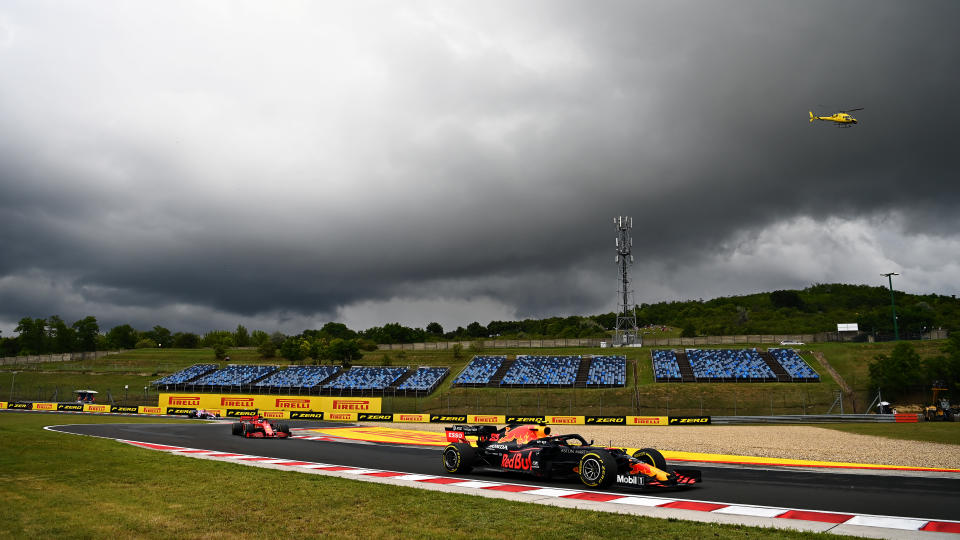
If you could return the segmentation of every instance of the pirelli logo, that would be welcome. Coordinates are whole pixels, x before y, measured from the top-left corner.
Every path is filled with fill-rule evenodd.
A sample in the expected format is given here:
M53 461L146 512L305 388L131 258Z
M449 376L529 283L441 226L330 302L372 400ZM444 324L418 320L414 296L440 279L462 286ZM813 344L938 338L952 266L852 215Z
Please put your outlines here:
M254 398L250 397L221 397L220 403L221 407L229 407L250 408L254 408Z
M547 422L551 424L577 424L579 418L571 416L552 416L547 418Z
M155 407L145 406L141 408L142 413L147 414L162 414L162 410L161 407Z
M265 411L260 414L265 418L278 419L283 419L286 415L285 411Z
M288 398L277 398L275 402L275 407L282 409L295 409L310 410L310 399Z
M481 416L477 415L479 416L474 416L474 422L478 423L489 424L494 424L499 423L499 416Z
M87 405L87 412L110 412L110 405Z
M199 396L170 396L168 400L168 406L191 407L197 407L200 405L201 399Z
M52 403L34 403L33 410L56 410L58 404Z
M371 402L367 400L353 400L333 399L333 410L352 411L368 411L371 407Z
M353 421L354 417L352 413L329 413L326 418L333 421Z
M398 414L395 419L400 422L421 422L425 420L425 416L420 414Z

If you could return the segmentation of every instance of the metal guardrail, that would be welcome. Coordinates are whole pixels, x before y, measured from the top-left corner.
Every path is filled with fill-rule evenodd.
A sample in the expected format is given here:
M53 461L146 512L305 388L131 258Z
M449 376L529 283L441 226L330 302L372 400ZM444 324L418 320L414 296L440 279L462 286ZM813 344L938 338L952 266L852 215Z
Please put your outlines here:
M797 424L820 423L892 423L896 421L896 415L892 414L834 414L830 415L789 415L767 416L711 416L712 424Z

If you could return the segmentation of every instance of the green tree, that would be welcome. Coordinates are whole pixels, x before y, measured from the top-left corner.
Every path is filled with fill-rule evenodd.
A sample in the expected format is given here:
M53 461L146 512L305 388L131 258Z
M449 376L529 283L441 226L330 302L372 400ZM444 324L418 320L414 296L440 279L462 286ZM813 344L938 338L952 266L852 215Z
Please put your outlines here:
M459 343L455 343L452 347L453 358L459 360L463 358L463 346Z
M274 358L276 354L277 347L275 343L269 339L266 339L259 344L257 348L258 352L262 358Z
M935 381L941 381L948 385L951 392L955 394L960 391L960 333L955 333L950 335L948 339L941 350L943 354L932 358L927 359L924 366L926 377L930 382Z
M872 386L881 390L884 395L901 396L908 392L910 387L920 383L922 374L920 357L914 348L909 342L902 341L897 343L889 357L885 355L877 355L868 367Z
M50 344L51 352L60 353L72 352L76 350L76 332L71 328L57 315L52 315L48 322L48 333Z
M173 347L178 348L191 349L198 348L200 340L200 337L196 334L189 332L178 332L173 335Z
M156 348L156 343L152 338L146 337L137 341L135 345L135 349L141 349Z
M250 345L250 337L248 332L246 328L241 324L239 324L236 329L233 335L234 339L234 345L237 347L246 347Z
M443 333L443 328L439 323L435 322L430 322L426 327L426 332L431 335L436 336L442 336L444 332Z
M269 334L262 330L254 330L251 334L251 344L258 347L270 339Z
M18 337L20 347L19 354L24 355L33 355L46 354L48 351L48 339L46 329L46 319L35 319L28 317L24 317L19 322L15 330L19 334Z
M131 349L135 348L138 338L138 333L130 324L123 324L112 328L107 334L107 339L111 347L117 349Z
M278 349L280 356L288 360L293 363L300 363L306 356L303 345L305 341L303 338L294 336L285 339ZM309 352L309 342L306 345L306 351Z
M88 316L73 323L72 328L75 334L78 348L85 352L93 351L97 350L98 338L100 331L99 325L95 317Z

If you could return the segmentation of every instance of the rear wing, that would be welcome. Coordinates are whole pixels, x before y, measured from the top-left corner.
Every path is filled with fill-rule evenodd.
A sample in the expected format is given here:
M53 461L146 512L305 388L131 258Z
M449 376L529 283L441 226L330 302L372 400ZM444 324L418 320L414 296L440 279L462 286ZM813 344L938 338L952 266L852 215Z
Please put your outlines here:
M244 415L240 416L240 421L244 421L251 422L261 419L261 417L258 413L254 415Z
M488 425L457 425L449 427L445 427L445 431L448 442L467 442L466 436L476 437L477 442L482 442L497 441L504 430L498 430L496 426Z

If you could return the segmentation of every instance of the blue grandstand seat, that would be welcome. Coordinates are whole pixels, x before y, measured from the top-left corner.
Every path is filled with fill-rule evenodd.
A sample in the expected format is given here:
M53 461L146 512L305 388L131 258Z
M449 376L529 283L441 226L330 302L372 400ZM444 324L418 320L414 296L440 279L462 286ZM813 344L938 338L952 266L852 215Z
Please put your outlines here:
M756 349L687 349L686 354L694 373L698 381L742 381L753 382L776 381L776 376L760 355Z
M190 383L195 386L235 386L246 385L270 374L278 369L277 366L257 365L228 365L227 367L213 372L203 376Z
M314 388L327 379L339 372L341 368L337 366L293 366L274 373L268 377L254 384L255 387L268 388Z
M587 386L625 386L626 382L626 358L623 356L596 356L591 359L590 367L587 377Z
M480 386L488 384L493 376L506 360L506 356L475 356L457 377L454 381L453 385L471 385Z
M672 350L653 350L651 353L654 375L656 382L678 382L682 381L682 376L675 352Z
M813 382L821 380L819 374L806 363L794 349L772 348L767 350L794 380L809 381Z
M573 386L581 360L581 356L536 356L518 355L514 363L500 382L501 386L525 385L546 386Z
M196 364L185 369L172 374L152 382L153 385L173 385L185 383L199 376L209 373L218 369L218 365L214 364Z
M398 390L427 392L432 390L446 377L449 372L449 368L445 367L419 367L412 375L397 387Z
M375 390L384 390L409 370L405 367L354 367L344 372L333 380L322 385L323 389L356 391Z

